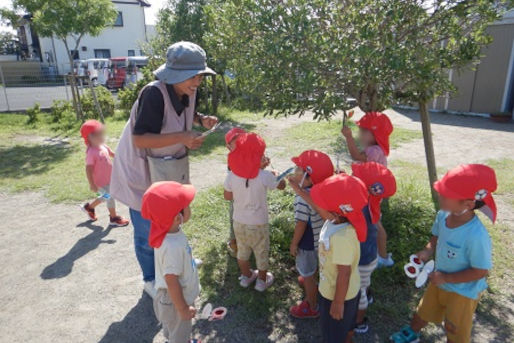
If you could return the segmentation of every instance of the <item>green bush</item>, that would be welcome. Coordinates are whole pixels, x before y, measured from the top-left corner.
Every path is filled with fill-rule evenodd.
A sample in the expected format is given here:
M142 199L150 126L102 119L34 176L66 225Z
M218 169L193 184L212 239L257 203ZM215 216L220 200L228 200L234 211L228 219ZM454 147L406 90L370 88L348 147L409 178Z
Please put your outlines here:
M28 125L34 125L39 121L38 116L41 112L40 105L39 103L36 103L33 107L29 108L26 110L26 114L28 117L26 123Z
M74 117L74 112L72 104L70 101L62 100L54 100L51 107L50 115L50 119L51 123L58 123L62 120L64 116L68 114L72 114Z
M115 104L113 96L110 91L103 87L95 87L94 90L98 101L102 110L104 117L108 117L114 115ZM81 99L82 111L85 119L99 119L100 115L98 112L90 89L86 89L80 99Z
M137 81L136 83L124 88L118 92L118 99L119 101L118 106L125 114L127 118L130 114L130 111L140 92L142 88L150 82L156 79L149 68L142 69L143 74L143 78Z

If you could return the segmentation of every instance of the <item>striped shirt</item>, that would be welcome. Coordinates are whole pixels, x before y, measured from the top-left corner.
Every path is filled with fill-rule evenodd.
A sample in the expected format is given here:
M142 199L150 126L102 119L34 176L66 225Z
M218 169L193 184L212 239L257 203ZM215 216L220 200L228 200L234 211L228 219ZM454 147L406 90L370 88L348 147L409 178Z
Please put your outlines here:
M296 222L300 221L304 222L308 224L306 229L299 243L298 248L305 250L317 250L318 248L319 235L324 222L317 212L310 206L300 196L296 195L294 203L295 217Z

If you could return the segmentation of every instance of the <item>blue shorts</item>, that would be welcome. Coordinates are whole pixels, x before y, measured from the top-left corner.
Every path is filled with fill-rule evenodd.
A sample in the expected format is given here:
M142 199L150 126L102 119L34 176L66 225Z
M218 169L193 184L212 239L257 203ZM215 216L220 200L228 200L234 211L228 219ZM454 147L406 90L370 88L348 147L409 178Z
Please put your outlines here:
M315 274L317 270L318 266L318 254L316 250L305 250L299 248L297 252L296 259L296 268L299 273L302 277L309 277Z

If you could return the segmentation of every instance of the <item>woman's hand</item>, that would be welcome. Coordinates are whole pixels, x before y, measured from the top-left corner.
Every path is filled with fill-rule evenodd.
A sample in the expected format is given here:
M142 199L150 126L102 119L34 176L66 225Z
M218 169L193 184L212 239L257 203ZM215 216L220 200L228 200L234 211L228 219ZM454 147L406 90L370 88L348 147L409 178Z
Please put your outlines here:
M199 132L193 131L186 131L188 132L184 132L184 136L183 143L186 147L192 150L194 150L200 148L204 141L206 137L201 135Z
M204 128L209 129L210 129L217 124L218 120L218 118L214 116L209 116L205 115L200 117L200 123Z
M332 301L330 309L330 312L329 312L331 316L334 320L341 320L343 316L344 306L344 302L340 302Z
M194 318L196 314L196 310L195 307L191 306L186 306L186 307L179 309L179 315L182 320L190 320Z

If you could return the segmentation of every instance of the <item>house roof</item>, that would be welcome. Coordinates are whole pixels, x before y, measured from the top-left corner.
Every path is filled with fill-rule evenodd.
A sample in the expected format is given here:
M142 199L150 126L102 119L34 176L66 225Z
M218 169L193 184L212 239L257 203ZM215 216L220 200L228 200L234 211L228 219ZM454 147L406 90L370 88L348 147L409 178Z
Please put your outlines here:
M112 0L113 3L126 4L137 4L143 7L149 7L152 5L146 0L136 0L135 2L131 1L126 1L128 0L122 1L124 0L117 1L119 0Z

